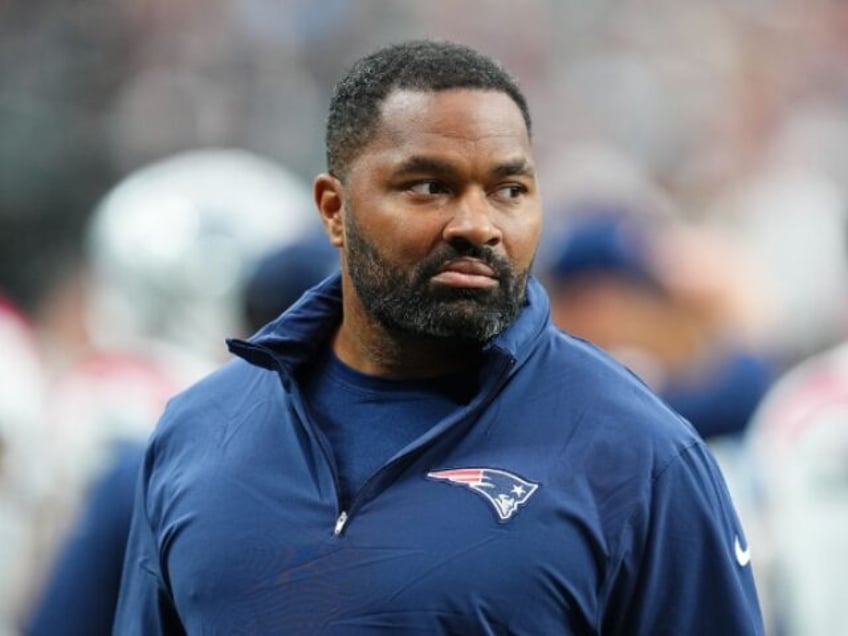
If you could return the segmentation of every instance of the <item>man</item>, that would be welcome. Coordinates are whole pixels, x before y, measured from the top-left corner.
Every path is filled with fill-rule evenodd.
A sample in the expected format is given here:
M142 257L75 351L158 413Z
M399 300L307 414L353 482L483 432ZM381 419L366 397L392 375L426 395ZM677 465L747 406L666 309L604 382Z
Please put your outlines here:
M559 332L550 322L547 297L529 273L541 230L541 210L526 101L512 79L491 60L462 46L424 41L387 47L359 61L336 87L330 106L327 135L328 173L316 177L313 193L328 235L341 254L341 274L320 284L248 342L230 341L236 360L172 401L150 442L141 477L114 633L395 634L761 634L762 628L746 543L717 467L694 431L625 370L595 348Z

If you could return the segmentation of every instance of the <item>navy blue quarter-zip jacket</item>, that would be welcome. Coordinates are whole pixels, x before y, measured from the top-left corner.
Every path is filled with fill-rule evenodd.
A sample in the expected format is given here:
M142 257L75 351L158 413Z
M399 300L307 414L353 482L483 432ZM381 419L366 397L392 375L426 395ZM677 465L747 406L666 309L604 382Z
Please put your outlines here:
M526 303L515 323L484 346L479 394L384 463L342 510L331 452L310 417L295 378L337 326L341 315L340 283L337 276L322 283L250 340L229 342L236 359L171 401L151 439L142 465L114 634L516 634L751 635L763 633L747 543L718 467L697 434L629 372L595 347L557 330L550 322L548 300L539 282L530 279Z

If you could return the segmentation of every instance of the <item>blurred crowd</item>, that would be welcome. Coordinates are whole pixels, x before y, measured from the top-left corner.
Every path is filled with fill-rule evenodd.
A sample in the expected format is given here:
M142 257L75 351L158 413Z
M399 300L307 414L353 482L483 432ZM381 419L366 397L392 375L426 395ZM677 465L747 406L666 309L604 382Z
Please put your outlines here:
M226 359L225 337L250 335L338 265L336 255L322 235L310 196L311 177L324 169L323 125L332 82L351 61L382 43L423 36L455 39L494 56L516 75L530 102L546 219L535 271L551 294L553 319L561 328L600 345L628 366L689 420L715 450L748 533L769 634L784 636L848 633L848 592L840 580L848 559L848 347L848 38L848 5L837 0L633 1L528 0L517 4L482 0L393 2L386 0L116 0L108 3L0 2L0 348L0 634L47 633L63 620L66 633L100 633L93 623L72 629L75 617L102 617L115 584L139 449L168 397Z

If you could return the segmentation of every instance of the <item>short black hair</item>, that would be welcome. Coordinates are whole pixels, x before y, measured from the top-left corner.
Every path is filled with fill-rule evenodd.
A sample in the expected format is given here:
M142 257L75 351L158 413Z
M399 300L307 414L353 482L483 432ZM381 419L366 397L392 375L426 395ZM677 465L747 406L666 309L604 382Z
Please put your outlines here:
M388 46L361 58L335 86L330 102L326 131L326 150L327 168L330 174L343 179L350 164L362 149L372 138L378 126L382 102L395 89L434 91L462 88L499 91L508 95L520 109L529 135L531 131L531 119L525 98L515 81L498 62L466 46L446 41L414 40Z

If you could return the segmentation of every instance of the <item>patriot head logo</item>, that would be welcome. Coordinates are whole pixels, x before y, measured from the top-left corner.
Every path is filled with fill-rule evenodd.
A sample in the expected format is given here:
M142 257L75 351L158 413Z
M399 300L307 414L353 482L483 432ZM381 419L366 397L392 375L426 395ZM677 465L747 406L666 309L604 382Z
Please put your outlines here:
M426 477L436 480L443 480L452 484L465 486L485 498L494 508L500 522L506 522L515 514L518 508L526 502L537 489L539 484L525 480L512 473L498 469L484 468L464 468L429 472Z

